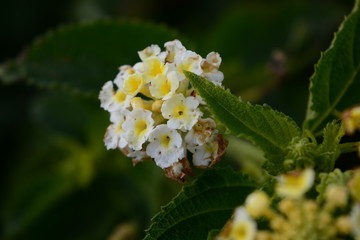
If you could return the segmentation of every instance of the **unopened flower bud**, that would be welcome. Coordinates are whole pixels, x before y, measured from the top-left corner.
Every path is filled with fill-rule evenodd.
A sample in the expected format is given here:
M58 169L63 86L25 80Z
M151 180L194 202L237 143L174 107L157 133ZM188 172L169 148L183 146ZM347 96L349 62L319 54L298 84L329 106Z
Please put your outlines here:
M253 218L258 218L264 215L265 211L268 209L269 203L269 198L267 194L265 192L261 191L256 191L252 193L246 198L245 205L245 207L250 216L255 217Z

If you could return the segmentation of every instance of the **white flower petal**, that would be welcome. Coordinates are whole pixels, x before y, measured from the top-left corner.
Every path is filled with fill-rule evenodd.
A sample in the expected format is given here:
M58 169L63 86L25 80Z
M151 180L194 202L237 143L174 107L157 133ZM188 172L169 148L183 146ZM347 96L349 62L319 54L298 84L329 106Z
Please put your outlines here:
M147 154L153 158L158 166L162 168L166 168L170 166L174 163L180 161L178 160L184 157L184 149L182 145L182 138L180 134L175 130L171 129L165 124L161 124L156 127L151 133L149 137L149 144L146 150Z
M200 75L201 75L203 71L201 67L201 64L202 60L201 56L197 54L194 52L188 50L176 55L174 59L174 62L177 68L178 72L183 73L184 70L195 73L195 74Z
M200 110L196 107L200 104L194 97L189 97L185 98L182 94L175 94L169 98L170 99L165 100L161 108L162 114L165 119L169 119L168 124L169 127L175 129L190 130L197 121L202 114Z
M157 56L160 52L161 50L159 46L154 44L147 47L143 50L138 52L139 56L142 61L144 61L148 58L150 57Z
M216 71L208 72L203 72L202 76L204 77L215 84L216 85L221 86L222 84L223 78L224 80L224 75L221 71L215 70Z
M126 116L126 119L122 126L125 132L125 138L128 142L128 146L135 150L142 150L142 145L147 139L153 128L154 121L152 118L152 112L147 110L142 109L138 109L134 109L130 114Z
M166 61L171 62L173 62L175 57L175 56L187 50L185 48L179 40L174 40L172 41L166 42L164 45L166 49L167 54Z
M107 81L103 86L99 94L99 99L101 103L101 107L106 110L109 110L109 107L112 102L114 93L113 85L112 81Z

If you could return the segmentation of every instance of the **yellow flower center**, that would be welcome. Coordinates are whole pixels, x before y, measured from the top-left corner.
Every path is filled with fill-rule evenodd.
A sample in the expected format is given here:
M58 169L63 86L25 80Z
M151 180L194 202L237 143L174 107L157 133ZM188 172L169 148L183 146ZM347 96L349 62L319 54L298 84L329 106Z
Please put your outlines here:
M161 84L159 88L159 92L161 96L166 96L171 90L171 83L168 81L164 81L163 84Z
M119 90L118 90L115 95L114 98L115 96L116 101L120 102L118 103L122 103L126 100L126 96L127 96L123 91Z
M155 58L151 58L147 60L146 65L147 75L148 75L153 78L157 76L158 74L162 74L164 72L165 66L159 59Z
M232 236L233 234L234 239L239 240L247 239L248 237L248 230L249 226L246 223L242 222L244 223L240 223L235 226L234 227L233 232Z
M124 85L123 87L125 92L129 94L129 95L133 95L137 94L137 93L141 88L143 84L143 79L141 75L139 74L135 74L130 76L124 81Z
M171 141L171 139L169 135L165 134L161 136L161 146L167 149L169 148Z
M148 125L146 121L144 120L138 120L135 125L135 135L140 136L145 134L148 128Z
M173 113L173 117L178 118L184 118L186 116L187 110L185 106L184 105L180 105L176 107L175 106Z

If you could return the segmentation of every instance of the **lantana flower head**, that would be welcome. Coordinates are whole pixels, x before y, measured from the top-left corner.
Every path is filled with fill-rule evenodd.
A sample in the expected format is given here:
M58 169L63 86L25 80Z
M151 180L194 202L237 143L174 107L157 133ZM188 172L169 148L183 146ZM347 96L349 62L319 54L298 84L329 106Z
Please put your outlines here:
M184 176L193 174L187 156L191 156L192 162L195 167L210 167L218 161L225 152L227 142L217 130L215 121L209 117L202 119L204 109L207 113L207 105L191 86L190 81L184 74L184 70L203 76L218 85L222 85L223 75L219 70L221 59L220 54L213 52L209 53L205 59L196 53L185 48L179 40L174 40L165 43L164 51L157 45L151 45L137 52L141 61L132 65L122 65L114 80L106 82L100 91L99 98L101 102L101 107L110 113L110 119L111 123L106 132L104 140L107 148L112 149L118 148L127 156L133 158L133 164L149 159L153 159L157 165L164 169L167 177L180 181L184 181Z

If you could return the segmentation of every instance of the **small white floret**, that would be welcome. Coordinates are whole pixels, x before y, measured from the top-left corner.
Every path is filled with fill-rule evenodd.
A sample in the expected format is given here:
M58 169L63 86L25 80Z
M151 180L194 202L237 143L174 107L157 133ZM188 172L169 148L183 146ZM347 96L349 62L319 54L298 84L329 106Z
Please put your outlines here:
M160 52L161 50L159 46L154 44L147 47L143 50L138 52L139 56L142 61L144 61L148 58L150 57L157 56Z
M151 81L151 84L149 88L150 90L151 95L156 98L165 100L172 96L175 93L179 86L179 81L177 73L174 70L166 75L159 75Z
M129 65L123 65L119 67L119 72L114 80L114 82L120 90L121 88L122 90L123 83L125 78L128 78L126 77L133 74L137 71L134 68Z
M127 142L124 137L124 131L122 127L123 122L124 124L126 114L128 114L128 110L119 110L117 111L111 112L110 119L112 123L107 129L104 139L105 145L108 149L124 148L127 144Z
M173 62L176 55L180 54L185 51L186 51L186 49L179 40L175 40L167 42L164 45L166 49L167 54L166 59L167 62Z
M176 55L174 59L174 62L178 72L182 75L184 70L191 72L192 72L198 75L202 74L203 71L201 67L202 57L194 52L188 50Z
M244 207L238 207L235 211L234 218L232 224L230 235L230 239L243 240L254 240L256 235L257 228L257 224L256 223L248 214Z
M180 159L184 158L184 148L182 145L182 138L180 134L175 130L170 128L165 124L161 124L156 127L151 133L149 137L149 144L146 149L146 153L153 158L158 166L162 168L166 168L169 167L180 160Z
M198 108L199 102L193 97L185 97L181 94L174 94L168 99L164 101L161 108L162 114L165 119L169 119L167 123L168 126L173 129L190 130L198 120L202 113Z
M131 98L132 97L128 95L121 90L120 89L115 92L112 81L109 81L105 83L100 92L99 97L101 104L100 106L106 110L112 112L110 111L115 111L120 109L124 109L128 107L129 107Z
M139 108L135 109L127 115L126 119L122 126L125 132L124 136L128 143L128 146L135 150L142 150L142 144L147 140L149 135L153 129L154 121L152 117L152 113L153 112Z

